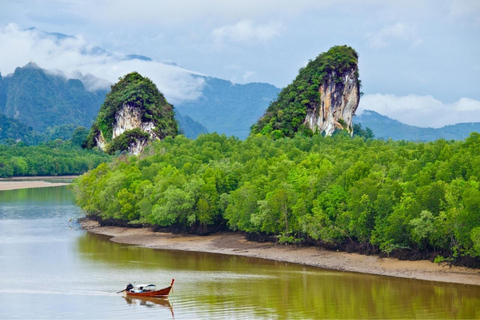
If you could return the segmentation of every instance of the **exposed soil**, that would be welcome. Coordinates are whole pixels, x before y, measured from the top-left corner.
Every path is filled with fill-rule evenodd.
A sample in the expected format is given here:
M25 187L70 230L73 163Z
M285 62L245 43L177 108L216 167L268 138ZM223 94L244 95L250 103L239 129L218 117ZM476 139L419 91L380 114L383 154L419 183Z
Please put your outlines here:
M11 190L21 189L34 188L53 187L67 185L71 183L54 183L42 181L0 181L0 191Z
M427 260L410 261L370 255L363 255L356 253L338 252L315 247L300 247L289 245L280 245L263 238L254 236L248 237L258 241L250 241L242 234L231 232L220 232L204 236L176 234L163 232L155 232L150 228L136 228L112 226L102 226L95 220L83 219L81 223L82 227L89 232L110 236L113 242L136 245L156 249L161 249L204 252L252 257L307 265L327 269L399 277L424 280L475 285L480 285L480 270L456 266L441 265L435 264Z

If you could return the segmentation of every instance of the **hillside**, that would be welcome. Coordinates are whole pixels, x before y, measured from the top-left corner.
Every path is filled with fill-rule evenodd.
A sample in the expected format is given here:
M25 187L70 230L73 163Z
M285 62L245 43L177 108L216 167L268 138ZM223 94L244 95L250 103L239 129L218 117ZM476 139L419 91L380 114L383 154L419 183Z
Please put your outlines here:
M175 119L177 120L179 128L179 134L182 134L189 138L195 139L199 134L209 133L209 131L206 127L197 121L193 120L190 116L181 114L179 110L175 108Z
M68 79L61 76L48 73L32 62L22 67L16 68L14 73L2 79L6 90L6 98L4 103L0 105L0 113L17 120L39 132L45 132L46 128L66 124L89 127L94 116L98 111L99 107L105 98L106 91L102 90L91 92L86 90L82 82L76 79Z
M433 141L438 139L453 140L462 140L468 137L471 132L480 132L480 123L461 123L440 128L424 128L407 125L371 110L365 110L354 118L354 123L360 123L364 128L368 127L373 131L375 138L380 139L378 138L397 140L422 141Z
M249 135L251 125L257 121L263 114L269 103L275 99L280 89L270 84L262 83L235 84L229 81L211 77L205 77L205 84L202 91L202 96L196 100L177 103L175 106L182 114L187 115L204 125L210 132L224 133L228 136L232 135L244 139Z
M168 136L175 137L178 133L178 125L174 117L173 106L168 103L163 95L152 81L136 72L132 72L124 76L112 87L100 109L85 143L86 147L90 149L97 146L108 153L114 153L118 151L127 151L134 154L139 154L148 143L155 140L161 140Z
M16 69L14 73L4 77L0 74L0 121L2 125L0 129L0 145L8 139L20 140L28 144L36 144L58 138L64 139L66 135L72 134L76 127L81 126L90 128L109 90L91 90L95 87L92 83L106 83L106 80L99 79L89 74L85 75L78 74L79 79L68 79L60 72L52 72L41 68L34 63L30 63L25 66ZM187 115L183 115L178 112L177 117L181 131L189 138L195 138L198 134L208 132L207 128Z
M33 131L31 127L28 127L17 120L9 118L2 114L0 114L0 144L5 143L13 143L17 141L22 141L27 144L36 144L44 140L44 136Z

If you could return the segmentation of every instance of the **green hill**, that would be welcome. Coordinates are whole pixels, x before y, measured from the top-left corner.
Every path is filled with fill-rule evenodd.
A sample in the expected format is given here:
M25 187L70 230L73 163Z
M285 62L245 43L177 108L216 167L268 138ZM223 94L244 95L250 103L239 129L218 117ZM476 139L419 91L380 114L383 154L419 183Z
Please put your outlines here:
M27 144L36 144L44 140L44 135L40 134L36 132L30 127L28 127L22 123L14 119L9 118L4 115L0 114L0 144L5 143L14 143L18 141L22 141Z
M167 136L175 137L178 133L178 125L174 117L173 106L168 103L163 95L149 78L143 77L138 72L132 72L121 78L119 82L114 85L102 105L88 136L85 145L88 148L98 147L113 154L116 151L128 151L132 153L138 153L131 150L137 148L141 151L148 141L159 139L163 139Z
M6 99L2 105L0 100L0 113L17 120L39 132L45 132L48 127L53 127L64 124L89 127L94 116L98 111L99 107L105 98L106 91L102 90L91 92L86 90L82 82L76 79L67 79L61 76L50 74L32 62L21 68L17 68L13 74L3 78L4 85L6 89Z

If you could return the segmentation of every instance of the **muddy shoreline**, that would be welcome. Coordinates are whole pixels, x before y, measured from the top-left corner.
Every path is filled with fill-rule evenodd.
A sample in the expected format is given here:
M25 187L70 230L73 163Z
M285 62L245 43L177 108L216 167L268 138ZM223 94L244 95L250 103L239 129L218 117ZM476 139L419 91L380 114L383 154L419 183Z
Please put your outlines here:
M60 186L68 185L71 183L55 183L43 181L8 181L2 180L4 181L0 181L0 191L24 189L33 188L55 187Z
M381 258L377 256L368 256L355 253L337 252L315 247L299 247L275 244L271 242L262 243L247 241L242 234L231 232L222 232L206 236L173 234L160 232L154 232L149 228L131 228L107 226L101 227L97 221L86 219L81 221L82 228L92 233L110 236L113 242L128 244L157 249L203 252L251 257L306 265L325 269L414 279L471 285L480 285L480 270L456 266L438 265L426 260L414 261L403 261L393 258Z

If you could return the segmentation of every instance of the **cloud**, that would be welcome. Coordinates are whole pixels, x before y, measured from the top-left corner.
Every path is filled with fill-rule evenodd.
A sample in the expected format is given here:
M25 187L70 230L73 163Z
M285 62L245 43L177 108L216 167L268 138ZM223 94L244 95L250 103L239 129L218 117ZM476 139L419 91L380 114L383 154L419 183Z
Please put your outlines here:
M394 42L404 42L408 43L413 46L420 45L423 41L418 35L416 28L414 25L402 23L397 23L393 25L387 26L375 33L370 33L366 34L366 37L369 41L371 47L376 48L386 47Z
M135 71L150 78L165 95L169 101L173 103L185 100L193 100L200 96L204 80L195 73L177 66L154 61L128 60L122 55L118 55L107 52L89 43L81 37L59 37L36 30L21 30L16 24L10 24L0 30L0 67L3 75L13 72L16 67L22 66L33 60L41 67L45 69L57 69L63 71L67 77L75 78L90 74L98 78L107 80L112 83L117 82L118 78L130 72ZM99 84L89 83L89 86L94 87ZM92 80L96 78L88 77Z
M243 74L242 78L244 82L247 82L251 77L255 76L256 73L254 71L250 71L248 70Z
M214 29L212 32L212 37L213 35L215 41L220 43L223 42L250 43L266 41L274 37L279 35L281 27L278 23L272 23L264 25L255 25L254 21L248 20L242 20L233 25L229 25Z
M455 19L463 19L466 17L473 17L477 23L480 22L479 16L480 14L480 1L476 0L454 0L450 2L450 10L449 15Z
M364 110L372 110L410 125L422 127L430 127L437 128L458 123L475 122L480 122L480 101L468 98L461 98L455 102L451 103L444 103L431 96L423 96L411 95L399 97L394 95L376 94L369 94L362 97L360 103L357 113L359 114Z

